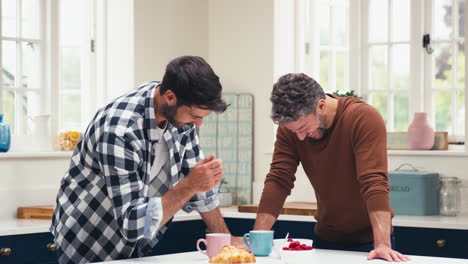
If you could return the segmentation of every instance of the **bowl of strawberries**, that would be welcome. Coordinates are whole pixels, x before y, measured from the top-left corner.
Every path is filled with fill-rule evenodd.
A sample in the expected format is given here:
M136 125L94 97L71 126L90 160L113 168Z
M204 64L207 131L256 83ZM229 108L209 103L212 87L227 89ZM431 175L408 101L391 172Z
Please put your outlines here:
M274 239L274 246L275 250L279 255L282 261L286 263L303 263L307 262L308 258L314 251L312 246L313 240L309 239L295 238L288 238L287 240L283 239Z

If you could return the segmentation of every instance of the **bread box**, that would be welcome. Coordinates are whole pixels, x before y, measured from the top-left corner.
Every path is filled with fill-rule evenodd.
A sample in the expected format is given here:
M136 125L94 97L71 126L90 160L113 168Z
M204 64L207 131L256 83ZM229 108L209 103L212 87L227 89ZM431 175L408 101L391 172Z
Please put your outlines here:
M439 190L440 186L438 173L425 172L417 169L410 164L404 164L394 171L389 171L390 195L390 202L393 209L397 215L411 215L416 216L439 215ZM401 169L405 165L412 167L408 170Z

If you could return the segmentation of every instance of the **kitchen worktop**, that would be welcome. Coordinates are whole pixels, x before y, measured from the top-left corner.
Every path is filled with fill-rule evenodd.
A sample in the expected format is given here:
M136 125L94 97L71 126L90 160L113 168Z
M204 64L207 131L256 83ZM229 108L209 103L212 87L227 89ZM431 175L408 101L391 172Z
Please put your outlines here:
M367 253L362 252L340 251L334 250L314 249L312 253L306 257L295 259L294 263L338 263L357 264L368 263L377 264L390 263L383 260L378 260L366 261ZM204 264L208 263L208 257L198 252L188 252L186 253L182 253L156 256L152 257L139 258L106 262L104 263L126 264L143 263L174 264L197 263ZM410 256L411 261L403 263L412 264L459 264L466 263L466 260L461 259L430 257L414 256ZM283 263L273 251L269 257L256 257L256 263L282 264Z
M434 228L455 229L468 230L468 216L464 215L464 216L451 217L439 216L396 216L393 220L393 226L410 227L419 227ZM0 236L26 234L47 232L50 225L50 220L31 220L11 218L12 219L0 219ZM222 213L225 218L256 219L256 213L239 213L235 207L221 209ZM278 220L308 222L315 222L316 220L313 216L291 215L280 215ZM196 212L192 212L188 214L180 210L175 216L173 221L185 221L201 219L200 215Z

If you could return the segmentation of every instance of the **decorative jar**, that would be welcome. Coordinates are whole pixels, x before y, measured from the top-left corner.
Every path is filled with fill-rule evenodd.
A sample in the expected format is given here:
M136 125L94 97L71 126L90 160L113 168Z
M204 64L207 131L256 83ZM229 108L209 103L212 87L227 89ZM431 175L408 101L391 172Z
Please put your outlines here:
M408 129L408 142L410 149L415 150L431 150L434 144L434 139L435 135L434 130L430 124L428 118L428 114L424 112L418 112L414 114L414 118Z

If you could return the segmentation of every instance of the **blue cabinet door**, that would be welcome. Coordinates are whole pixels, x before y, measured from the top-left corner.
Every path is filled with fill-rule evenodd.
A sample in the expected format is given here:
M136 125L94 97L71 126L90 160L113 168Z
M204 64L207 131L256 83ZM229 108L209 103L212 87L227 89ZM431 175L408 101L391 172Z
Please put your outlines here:
M281 221L276 221L272 228L275 231L274 236L276 238L284 238L289 231L289 237L300 238L307 238L312 239L314 232L315 222L307 222L287 221L279 220ZM237 236L242 236L253 229L255 221L254 219L224 218L232 235Z
M0 237L0 248L10 248L12 253L8 256L0 256L0 263L5 264L15 263L16 264L57 263L57 256L55 251L50 251L47 247L48 243L53 243L53 236L49 233L38 233L34 234L30 234L6 236Z
M397 250L404 254L430 256L460 258L468 258L468 230L439 229L431 228L398 227L397 227L394 228L395 238L395 245Z
M202 220L194 220L188 221L174 222L170 224L168 229L159 242L147 255L148 256L177 253L193 251L197 250L196 249L196 241L200 238L205 238L206 226Z

